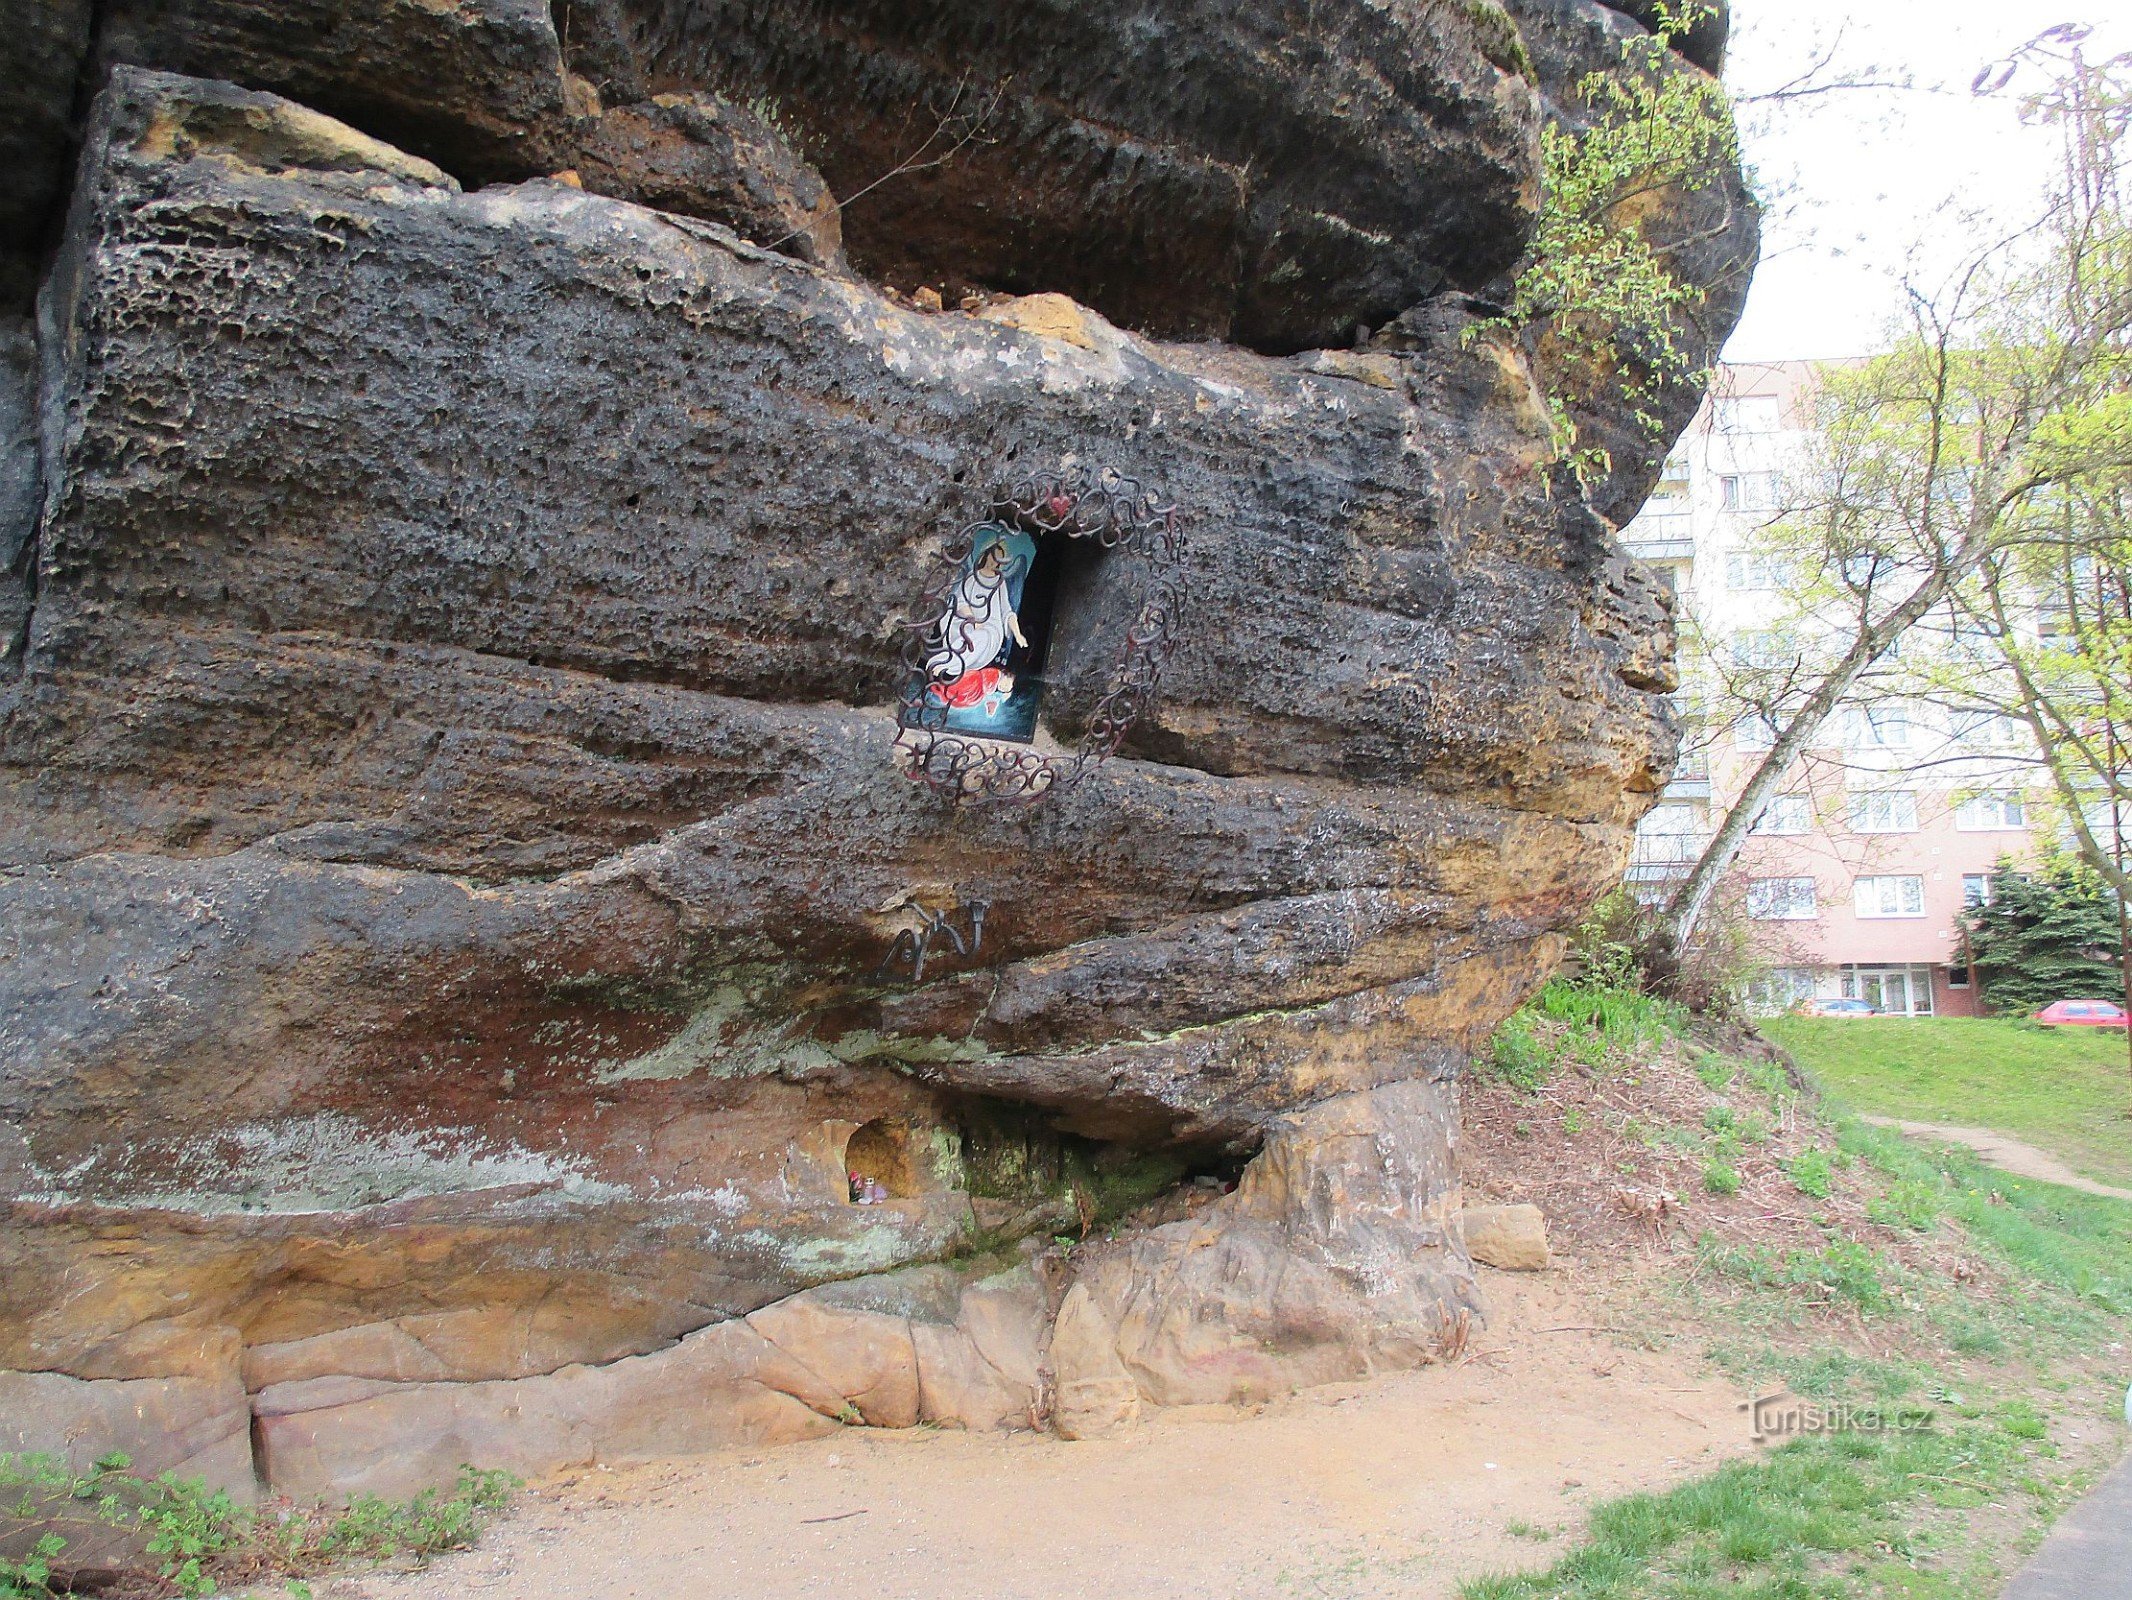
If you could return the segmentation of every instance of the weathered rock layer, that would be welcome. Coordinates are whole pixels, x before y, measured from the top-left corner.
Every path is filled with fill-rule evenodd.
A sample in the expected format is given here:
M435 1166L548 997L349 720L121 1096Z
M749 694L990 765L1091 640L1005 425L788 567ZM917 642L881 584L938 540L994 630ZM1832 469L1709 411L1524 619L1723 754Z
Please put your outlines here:
M1446 294L1506 268L1530 225L1537 96L1515 24L1489 6L1154 7L1123 18L992 4L963 72L989 107L982 133L857 228L784 140L794 128L844 189L912 85L939 75L919 7L830 20L807 6L576 6L570 30L527 5L278 7L192 0L186 9L110 7L78 61L100 87L38 315L0 351L0 554L16 550L0 729L0 1127L0 1445L120 1446L247 1485L402 1492L470 1460L525 1469L916 1420L1096 1431L1147 1405L1235 1398L1432 1358L1479 1315L1458 1221L1456 1081L1473 1047L1553 962L1558 934L1607 883L1671 758L1667 609L1551 454L1528 359ZM1180 510L1173 652L1112 757L1031 806L959 805L914 780L898 743L899 649L953 532L1025 478L1088 486L1108 472ZM1146 559L1082 540L1059 567L1039 753L1111 724L1114 662L1151 582ZM1400 311L1403 349L1273 355L1133 333L1203 330L1277 349L1318 344ZM840 237L862 267L981 297L930 315L846 274ZM1150 243L1195 184L1227 206Z

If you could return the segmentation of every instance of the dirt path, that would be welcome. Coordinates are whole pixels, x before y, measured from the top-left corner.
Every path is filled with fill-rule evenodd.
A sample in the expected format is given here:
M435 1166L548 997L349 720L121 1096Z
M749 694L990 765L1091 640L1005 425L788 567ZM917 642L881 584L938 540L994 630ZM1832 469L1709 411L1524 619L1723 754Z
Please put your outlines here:
M1862 1120L1880 1126L1893 1128L1910 1135L1968 1146L1989 1163L2017 1176L2053 1183L2098 1196L2132 1200L2132 1189L2111 1186L2082 1176L2051 1155L2009 1135L1982 1128L1927 1123L1879 1116L1865 1116Z
M1692 1476L1751 1448L1737 1394L1671 1356L1626 1351L1601 1331L1560 1268L1542 1278L1484 1275L1495 1326L1463 1364L1314 1392L1249 1412L1217 1407L1167 1412L1112 1439L1070 1444L1042 1436L858 1430L791 1449L584 1473L539 1486L479 1547L412 1575L363 1577L331 1586L325 1600L440 1600L472 1590L496 1600L701 1600L707 1593L763 1600L1224 1600L1331 1595L1441 1600L1475 1572L1544 1565L1563 1550L1591 1501Z

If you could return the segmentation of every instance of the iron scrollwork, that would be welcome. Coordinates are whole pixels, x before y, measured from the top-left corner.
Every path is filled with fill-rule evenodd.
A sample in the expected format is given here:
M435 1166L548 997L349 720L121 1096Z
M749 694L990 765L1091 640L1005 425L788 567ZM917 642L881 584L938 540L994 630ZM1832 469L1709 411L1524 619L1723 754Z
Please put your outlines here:
M1184 593L1180 572L1184 543L1179 510L1158 502L1131 476L1108 470L1025 478L994 500L988 517L961 530L943 553L940 573L924 592L905 626L897 748L906 776L953 800L1025 806L1070 789L1119 749L1136 719L1152 699L1182 628ZM1146 564L1142 603L1121 647L1109 687L1093 709L1078 747L1069 755L950 730L948 709L930 691L926 661L939 649L955 586L981 532L1004 524L1032 535L1092 540L1100 549L1127 552Z
M900 961L909 961L911 984L923 982L927 956L937 947L951 947L958 956L971 957L981 949L985 919L991 902L979 899L945 911L914 904L911 909L920 920L899 930L873 976L876 982L890 978ZM952 919L958 910L968 919L968 938Z

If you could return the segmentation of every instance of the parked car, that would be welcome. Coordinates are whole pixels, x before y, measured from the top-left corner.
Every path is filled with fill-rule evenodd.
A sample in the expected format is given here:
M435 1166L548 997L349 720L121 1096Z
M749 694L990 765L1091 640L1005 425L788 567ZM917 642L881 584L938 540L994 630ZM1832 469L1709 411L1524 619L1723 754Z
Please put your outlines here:
M2053 1002L2035 1014L2034 1020L2041 1026L2078 1026L2123 1029L2127 1028L2127 1014L2121 1006L2109 1001L2076 999Z
M1856 1018L1871 1017L1878 1014L1870 1003L1862 999L1848 998L1814 999L1804 1000L1797 1008L1797 1014L1811 1017Z

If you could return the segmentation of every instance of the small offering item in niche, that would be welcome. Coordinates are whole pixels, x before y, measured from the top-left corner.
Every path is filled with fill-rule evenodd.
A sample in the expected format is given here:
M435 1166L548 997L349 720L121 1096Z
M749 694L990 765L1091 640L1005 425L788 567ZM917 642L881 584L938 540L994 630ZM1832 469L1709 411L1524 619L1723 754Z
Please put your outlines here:
M888 1190L879 1180L864 1174L853 1172L848 1175L850 1201L860 1205L880 1205L889 1198Z

